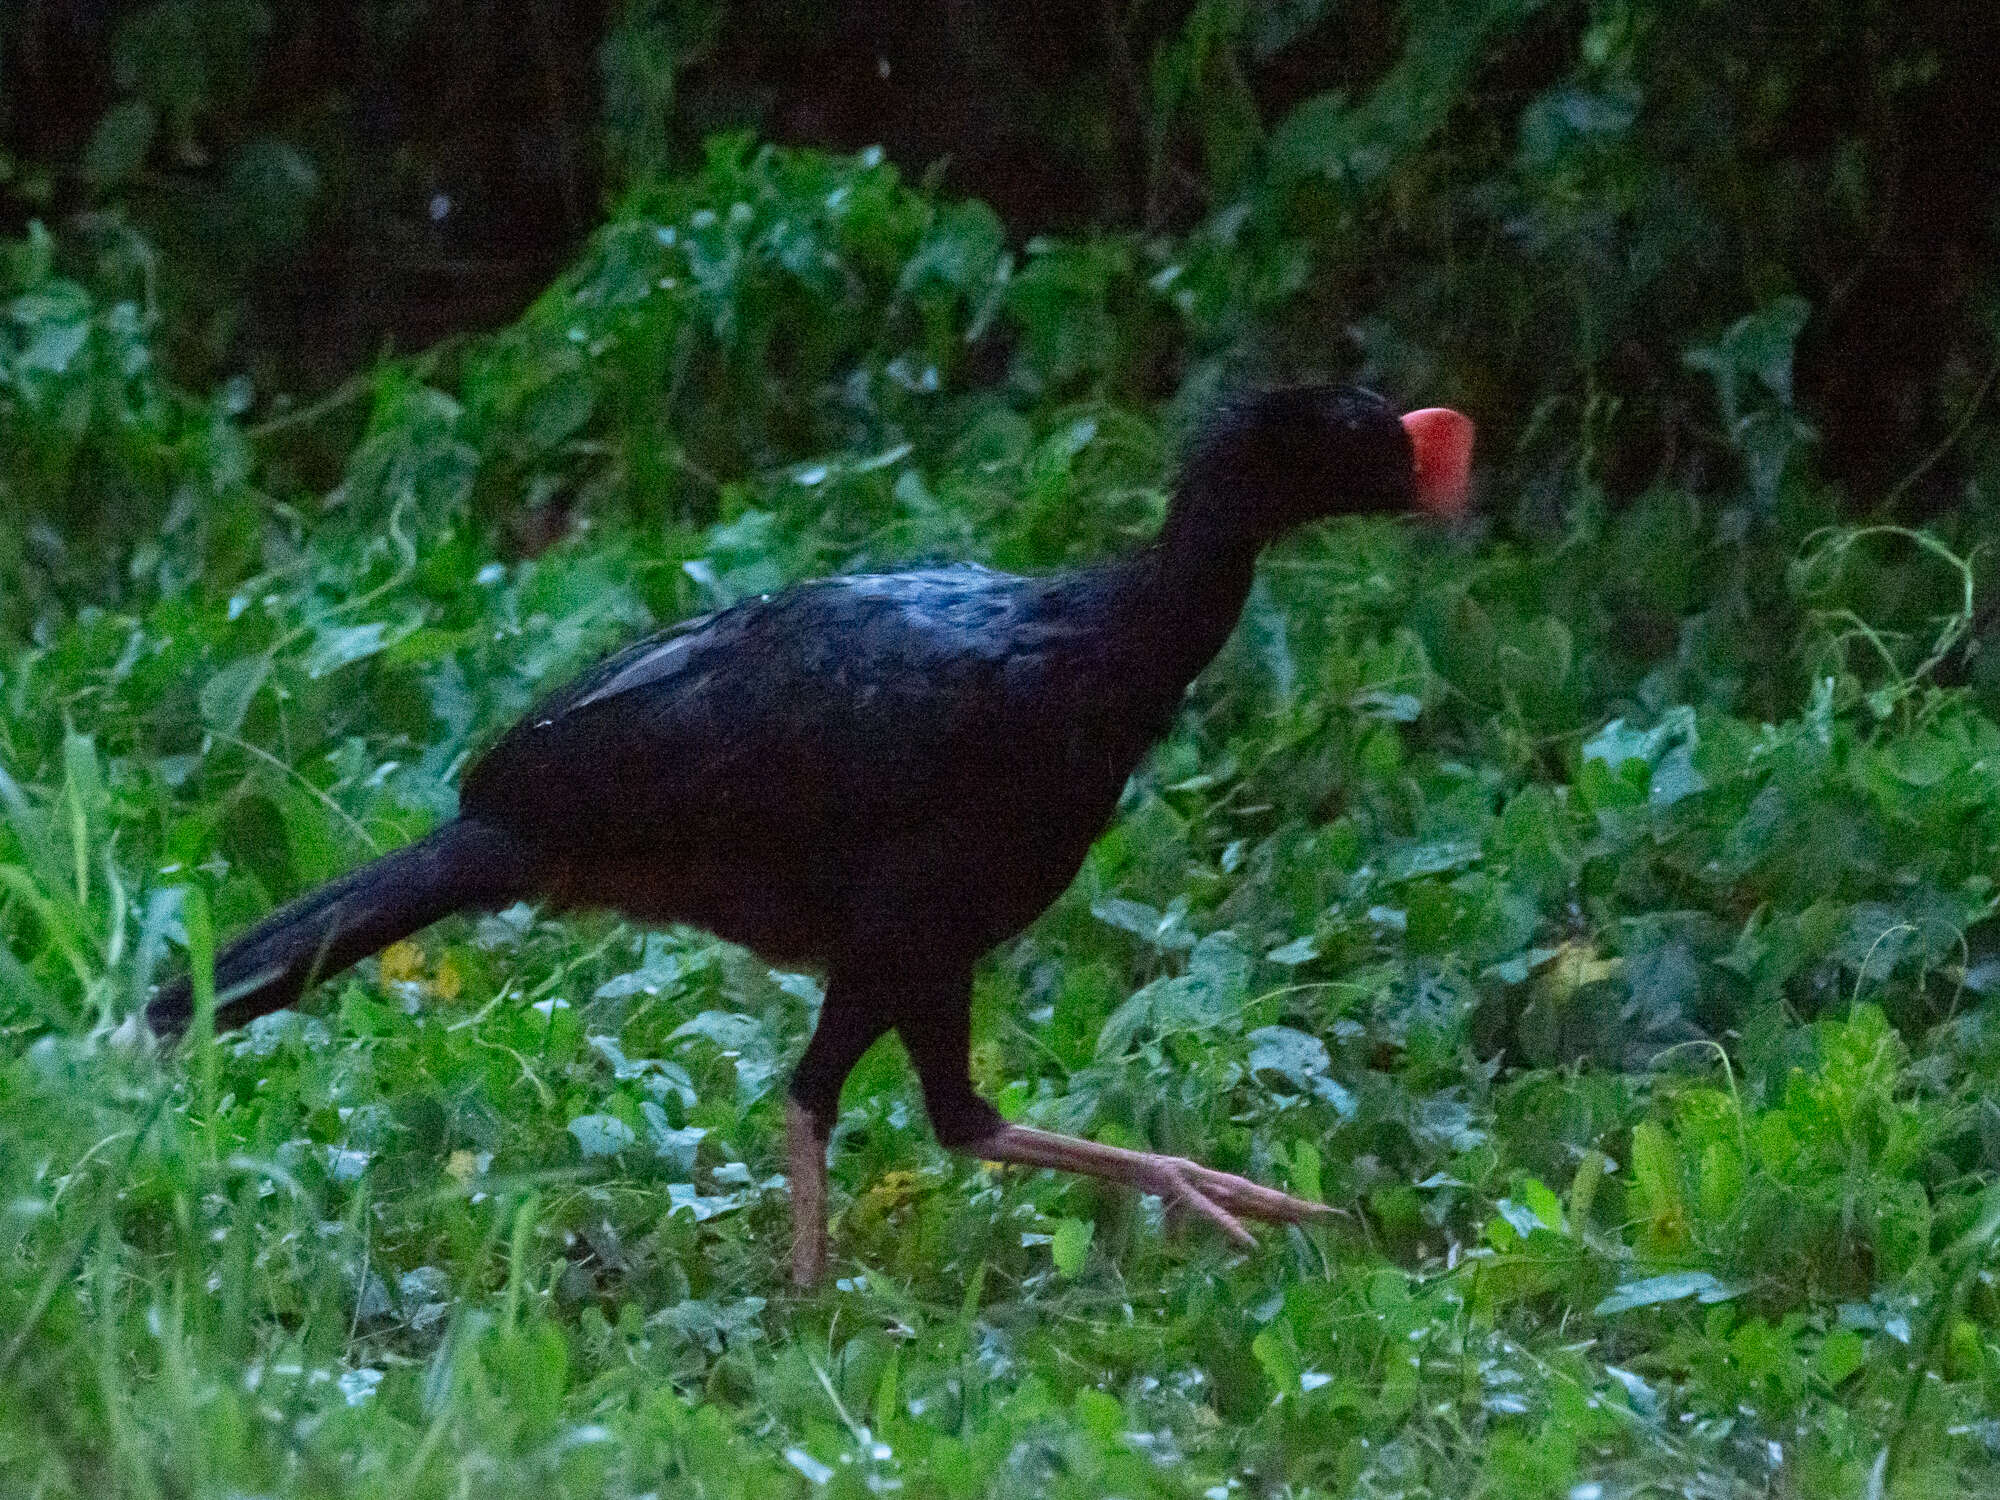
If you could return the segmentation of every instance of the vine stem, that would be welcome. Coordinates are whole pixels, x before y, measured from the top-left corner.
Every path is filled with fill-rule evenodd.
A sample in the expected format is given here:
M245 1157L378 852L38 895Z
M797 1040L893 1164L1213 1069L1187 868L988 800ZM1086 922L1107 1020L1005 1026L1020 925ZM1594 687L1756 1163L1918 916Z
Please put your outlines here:
M1884 500L1884 509L1892 511L1912 487L1940 461L1962 438L2000 378L2000 357L1996 357L1952 430L1908 473L1893 487Z

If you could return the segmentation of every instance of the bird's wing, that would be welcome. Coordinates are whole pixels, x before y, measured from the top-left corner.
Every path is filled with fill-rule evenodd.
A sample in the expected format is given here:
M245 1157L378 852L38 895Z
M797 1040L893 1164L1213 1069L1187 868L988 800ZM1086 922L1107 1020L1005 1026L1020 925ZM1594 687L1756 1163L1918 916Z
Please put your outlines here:
M488 752L466 777L464 808L574 848L617 848L756 837L841 838L844 830L922 817L984 776L983 763L1030 727L1020 719L1023 663L1046 655L1052 625L1035 606L1037 582L964 566L927 573L825 580L694 620L613 655L536 708Z
M538 703L527 723L543 725L565 714L672 676L688 659L689 648L702 640L721 617L721 611L684 620L606 656L576 679Z

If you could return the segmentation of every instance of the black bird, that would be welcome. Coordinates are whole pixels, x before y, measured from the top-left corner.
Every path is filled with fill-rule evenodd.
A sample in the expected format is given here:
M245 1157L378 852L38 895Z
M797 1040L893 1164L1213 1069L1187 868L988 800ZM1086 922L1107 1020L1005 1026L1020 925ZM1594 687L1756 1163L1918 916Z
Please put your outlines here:
M796 1282L814 1284L825 1269L825 1151L844 1077L868 1047L892 1027L907 1045L938 1140L980 1158L1077 1171L1134 1184L1206 1217L1239 1243L1253 1243L1238 1218L1296 1221L1324 1208L1184 1159L1125 1150L1006 1123L970 1086L969 995L976 958L1027 925L1067 886L1145 751L1170 725L1187 687L1234 629L1262 546L1300 524L1341 513L1461 509L1471 455L1472 423L1442 408L1397 417L1379 397L1347 387L1270 390L1226 405L1195 438L1160 536L1133 555L1049 576L1021 577L972 566L818 580L685 622L611 656L517 722L465 776L459 815L424 838L292 902L226 948L215 965L219 1022L233 1025L294 1002L309 984L448 914L542 896L562 906L611 908L637 920L698 924L780 963L822 965L829 978L821 1017L790 1086L788 1117ZM147 1012L155 1033L179 1034L191 1015L185 976L159 989Z

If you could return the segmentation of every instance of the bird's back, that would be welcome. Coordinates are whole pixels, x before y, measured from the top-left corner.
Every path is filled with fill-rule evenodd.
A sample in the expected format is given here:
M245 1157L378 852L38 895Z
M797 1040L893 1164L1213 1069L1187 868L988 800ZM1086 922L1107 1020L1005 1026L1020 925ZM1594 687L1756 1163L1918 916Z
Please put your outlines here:
M548 854L558 895L648 918L693 921L774 955L827 962L847 951L907 944L912 927L975 952L1023 925L1066 884L1142 751L1163 723L1158 707L1133 702L1116 622L1117 576L1107 569L1032 579L966 566L919 572L820 580L691 621L612 656L529 714L469 772L461 809L521 834Z

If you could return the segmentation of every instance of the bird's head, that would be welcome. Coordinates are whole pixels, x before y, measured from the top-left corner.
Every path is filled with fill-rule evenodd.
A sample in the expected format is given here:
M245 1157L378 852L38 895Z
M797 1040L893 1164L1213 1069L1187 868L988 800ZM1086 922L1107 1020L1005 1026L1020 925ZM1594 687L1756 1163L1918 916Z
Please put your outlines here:
M1380 396L1351 386L1308 385L1264 391L1226 403L1202 428L1188 454L1181 499L1211 513L1208 518L1261 543L1309 521L1343 514L1418 511L1447 518L1463 513L1468 491L1474 424L1455 410L1431 408L1398 416Z

